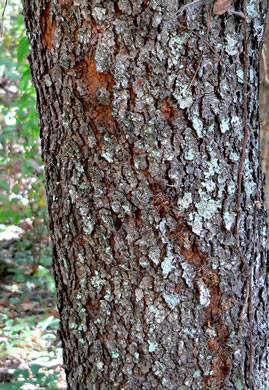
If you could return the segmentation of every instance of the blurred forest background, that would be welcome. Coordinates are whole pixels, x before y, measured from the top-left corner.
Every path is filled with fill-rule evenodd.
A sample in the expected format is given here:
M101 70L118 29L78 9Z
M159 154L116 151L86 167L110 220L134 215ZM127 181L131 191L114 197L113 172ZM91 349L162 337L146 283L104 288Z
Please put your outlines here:
M27 60L29 45L25 32L20 0L9 0L5 11L0 42L0 390L26 389L67 389L61 364L62 360L61 348L57 333L59 319L56 308L55 290L51 262L51 252L48 231L48 220L44 188L44 168L41 158L40 149L38 119L35 107L35 93ZM260 99L262 132L263 172L269 172L269 30L267 28L261 62L261 88ZM269 200L269 184L266 188L267 200ZM1 4L0 12L2 15L5 4Z

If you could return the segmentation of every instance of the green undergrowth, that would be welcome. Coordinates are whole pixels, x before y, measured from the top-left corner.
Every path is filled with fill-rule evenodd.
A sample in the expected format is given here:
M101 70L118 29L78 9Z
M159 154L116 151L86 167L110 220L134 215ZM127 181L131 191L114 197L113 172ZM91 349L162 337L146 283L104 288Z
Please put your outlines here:
M5 241L0 241L0 264L4 263L6 268L0 279L0 390L9 389L37 389L65 389L66 385L62 365L62 349L57 334L59 323L58 314L56 309L55 286L51 266L51 252L48 240L43 239L42 244L38 243L38 247L41 252L34 258L33 253L36 244L31 242L25 234L21 239Z

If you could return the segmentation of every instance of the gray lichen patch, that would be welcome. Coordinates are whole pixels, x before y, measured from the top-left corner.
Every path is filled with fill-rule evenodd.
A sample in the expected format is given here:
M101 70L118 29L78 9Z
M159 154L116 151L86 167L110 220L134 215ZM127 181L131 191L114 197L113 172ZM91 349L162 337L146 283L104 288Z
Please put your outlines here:
M159 264L161 257L161 253L160 248L156 246L157 247L151 247L148 254L150 259L157 265Z
M189 207L192 203L192 195L189 191L188 193L185 193L182 199L178 199L178 202L177 203L179 207L184 208L184 209Z
M224 210L224 215L223 215L225 227L228 231L230 231L232 226L235 222L236 214L235 212L231 212L227 210L225 212Z
M148 340L148 349L150 353L154 352L157 348L158 347L158 343L154 341Z
M184 109L190 107L193 103L193 97L191 92L189 91L188 86L186 86L182 88L181 84L178 83L178 86L176 83L176 88L173 94L178 103L180 108Z
M218 211L221 207L221 200L215 200L209 197L208 194L203 192L204 191L199 191L200 197L200 202L196 203L195 202L195 206L199 215L207 220L213 217Z
M199 290L199 300L201 305L205 307L209 306L210 304L210 291L209 289L204 282L201 279L197 281L197 283Z
M173 269L174 268L173 264L174 256L172 255L168 255L161 264L162 272L165 279L168 275Z
M163 292L163 297L168 306L172 309L175 309L178 304L179 304L179 296L175 294L170 294L165 292L164 294Z
M226 42L225 49L228 54L232 56L237 54L237 48L238 40L234 37L228 34L226 36Z
M230 129L229 118L222 118L220 122L220 129L222 133L225 133Z

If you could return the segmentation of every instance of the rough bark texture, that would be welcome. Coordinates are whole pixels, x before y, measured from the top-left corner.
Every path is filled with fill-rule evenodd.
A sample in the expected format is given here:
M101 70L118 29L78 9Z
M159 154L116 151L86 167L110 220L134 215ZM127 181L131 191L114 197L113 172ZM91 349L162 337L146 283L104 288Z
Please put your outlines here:
M261 73L262 77L261 78L262 84L261 82L260 101L260 107L262 123L262 161L262 165L263 171L269 174L269 30L268 19L265 33L264 38ZM267 178L265 188L265 192L267 204L267 210L269 205L269 181Z
M266 341L266 217L260 159L258 98L259 86L258 69L265 19L266 5L264 1L252 0L247 3L247 25L249 60L248 124L250 135L247 145L243 173L240 228L240 245L251 271L252 287L250 292L245 268L235 246L235 223L237 211L238 174L242 151L243 129L243 94L242 81L244 65L243 22L239 16L225 14L211 17L209 41L226 65L208 47L192 88L188 88L198 64L205 42L193 33L205 35L207 24L206 7L188 10L176 20L175 13L183 5L176 0L56 0L23 0L24 12L31 46L30 63L37 94L37 105L39 110L43 156L46 166L46 184L53 242L54 262L65 364L70 389L174 389L242 389L249 386L250 348L248 304L252 295L252 336L254 349L252 379L254 389L265 389L268 372ZM234 6L237 11L242 11L242 1L235 1Z

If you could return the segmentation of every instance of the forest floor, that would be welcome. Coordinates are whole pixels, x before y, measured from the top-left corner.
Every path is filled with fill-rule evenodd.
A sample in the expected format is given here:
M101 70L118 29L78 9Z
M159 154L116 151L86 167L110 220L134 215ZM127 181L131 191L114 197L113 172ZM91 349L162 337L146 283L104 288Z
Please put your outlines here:
M20 389L27 390L56 389L66 389L65 375L62 366L62 351L61 344L57 336L57 331L59 323L58 313L56 309L56 300L55 287L51 267L51 252L48 237L42 237L41 242L33 242L33 236L29 233L7 239L0 236L0 390L6 390Z

